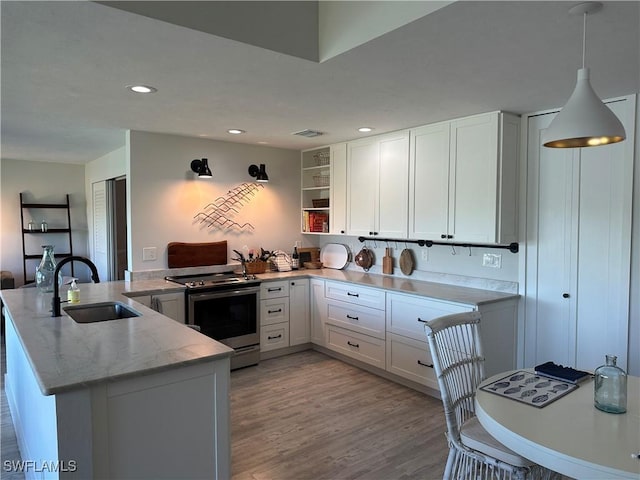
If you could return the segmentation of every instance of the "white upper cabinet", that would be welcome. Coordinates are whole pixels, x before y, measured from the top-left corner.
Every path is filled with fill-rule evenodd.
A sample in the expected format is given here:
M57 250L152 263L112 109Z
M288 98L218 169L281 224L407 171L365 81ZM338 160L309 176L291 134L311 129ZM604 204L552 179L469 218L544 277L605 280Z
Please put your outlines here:
M346 169L347 147L346 143L335 144L330 146L331 172L331 176L330 213L330 233L335 234L346 234L346 193L347 189L346 180Z
M411 130L409 206L410 229L408 237L442 241L485 243L508 243L517 241L517 187L518 181L517 166L518 162L520 119L514 115L498 112L494 112L417 128Z
M378 235L382 237L403 238L407 237L408 205L408 189L409 131L403 131L347 143L347 231L348 235L365 236Z

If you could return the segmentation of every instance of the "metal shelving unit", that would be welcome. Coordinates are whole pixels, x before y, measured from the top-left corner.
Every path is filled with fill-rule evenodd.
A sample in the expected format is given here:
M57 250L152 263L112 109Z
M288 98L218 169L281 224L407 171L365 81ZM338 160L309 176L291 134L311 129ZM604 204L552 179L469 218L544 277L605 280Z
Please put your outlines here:
M62 258L74 255L73 254L69 194L66 194L66 202L58 204L48 203L25 202L22 191L20 194L22 242L23 252L23 277L25 285L34 282L35 278L27 275L27 267L28 261L35 260L40 260L42 257L42 251L38 254L28 253L28 246L26 240L28 236L37 235L66 234L68 245L68 252L55 252L55 258ZM37 229L29 229L25 223L25 211L40 210L48 210L51 209L66 210L66 228L49 228L45 231L41 230L39 225ZM73 261L71 263L71 275L74 275ZM35 265L32 270L35 272ZM30 215L32 219L34 215Z

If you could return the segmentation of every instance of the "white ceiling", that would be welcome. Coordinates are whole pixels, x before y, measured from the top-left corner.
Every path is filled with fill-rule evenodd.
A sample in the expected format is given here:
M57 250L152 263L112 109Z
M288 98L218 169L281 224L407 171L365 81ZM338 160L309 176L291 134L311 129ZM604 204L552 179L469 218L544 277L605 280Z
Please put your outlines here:
M568 15L568 9L577 2L457 2L320 63L161 21L92 2L2 2L1 100L2 158L81 163L88 162L123 145L126 129L177 134L295 149L303 149L359 137L357 126L372 126L379 133L492 110L528 113L563 105L573 89L577 69L581 66L582 18ZM604 99L640 91L640 1L604 2L604 9L587 20L587 60L594 89ZM154 85L159 91L152 95L133 95L124 86L138 83ZM311 140L290 133L307 128L321 130L327 134ZM227 128L241 128L248 133L236 137L226 133ZM267 32L277 37L283 30Z

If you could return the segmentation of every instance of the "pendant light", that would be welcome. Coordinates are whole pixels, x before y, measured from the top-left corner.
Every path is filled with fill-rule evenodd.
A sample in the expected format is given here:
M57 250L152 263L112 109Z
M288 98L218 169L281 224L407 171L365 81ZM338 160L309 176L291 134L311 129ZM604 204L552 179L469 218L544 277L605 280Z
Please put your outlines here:
M585 2L572 7L568 12L573 15L583 15L583 59L582 68L578 70L576 87L565 106L557 115L543 134L543 143L545 147L558 148L575 148L596 146L619 142L625 140L626 134L623 125L613 112L603 103L593 90L589 80L590 70L585 67L586 45L586 22L587 14L597 12L602 9L602 2Z

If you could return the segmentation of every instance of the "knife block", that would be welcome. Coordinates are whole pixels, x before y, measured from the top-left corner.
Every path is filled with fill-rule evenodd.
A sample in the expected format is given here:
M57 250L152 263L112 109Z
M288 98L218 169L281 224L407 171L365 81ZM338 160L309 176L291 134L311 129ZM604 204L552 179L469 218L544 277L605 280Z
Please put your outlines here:
M386 247L385 251L385 255L383 258L383 263L382 267L383 274L393 274L393 258L391 255L391 249Z

